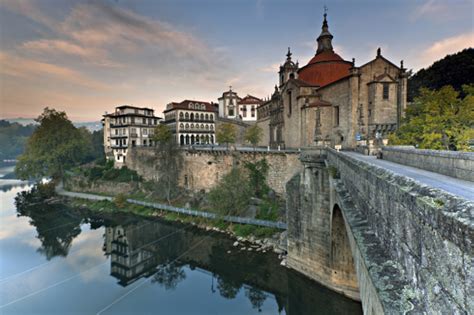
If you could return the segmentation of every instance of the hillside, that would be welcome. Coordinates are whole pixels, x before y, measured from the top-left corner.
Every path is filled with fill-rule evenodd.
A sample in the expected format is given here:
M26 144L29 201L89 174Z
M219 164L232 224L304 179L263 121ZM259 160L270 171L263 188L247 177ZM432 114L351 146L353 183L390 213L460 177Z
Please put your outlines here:
M11 123L5 120L0 120L0 162L6 159L14 159L23 152L25 144L28 138L33 132L37 126L32 125L28 125L24 126L19 123Z
M453 86L455 90L460 91L463 84L474 84L474 48L467 48L455 54L449 55L434 63L426 69L421 69L409 79L408 86L408 100L412 101L414 97L419 96L419 89L422 87L426 87L432 89L439 89L445 85L449 85Z

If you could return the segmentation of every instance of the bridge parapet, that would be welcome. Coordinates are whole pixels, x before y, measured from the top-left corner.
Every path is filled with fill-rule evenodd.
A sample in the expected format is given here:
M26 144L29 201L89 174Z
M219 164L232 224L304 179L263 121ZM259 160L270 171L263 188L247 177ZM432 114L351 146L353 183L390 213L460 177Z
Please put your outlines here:
M350 217L356 213L359 220L366 221L367 227L373 232L374 238L384 248L383 252L388 254L386 264L393 264L395 273L389 276L388 282L375 278L382 274L371 271L371 264L376 268L382 268L381 262L371 262L367 250L359 239L357 246L364 257L364 261L385 313L397 313L396 307L400 307L399 311L406 311L406 304L389 303L397 300L409 302L413 305L414 312L422 311L432 314L460 314L474 312L474 259L473 250L474 230L474 204L463 199L419 183L376 166L355 159L331 149L327 149L328 164L335 169L339 179L338 190L347 192L345 199L351 202L355 211L341 205L346 221L350 225ZM356 234L359 226L349 226L351 231ZM392 286L389 291L385 290L387 284ZM363 291L360 296L364 302ZM357 270L360 282L360 270Z
M449 151L418 149L412 146L387 146L382 148L383 158L385 160L426 170L469 181L474 181L474 153L472 152Z

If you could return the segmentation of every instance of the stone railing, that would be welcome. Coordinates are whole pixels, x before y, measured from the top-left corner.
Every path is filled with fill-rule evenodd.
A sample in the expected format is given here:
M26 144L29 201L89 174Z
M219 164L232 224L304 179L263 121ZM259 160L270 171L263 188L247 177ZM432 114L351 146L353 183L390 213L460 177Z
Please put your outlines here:
M397 163L414 167L469 181L474 181L474 153L472 152L448 151L417 149L412 146L387 146L382 148L383 159Z
M387 293L380 294L382 302L395 305L397 301L410 300L414 305L413 315L420 313L418 307L430 314L455 314L472 313L474 309L474 301L472 293L474 289L474 272L472 267L474 227L472 223L472 214L474 210L474 203L434 188L422 184L407 177L395 174L388 170L353 158L328 148L328 164L335 168L342 184L353 205L354 212L343 206L347 219L351 216L360 217L360 224L366 225L371 232L372 246L377 243L383 246L381 253L388 254L388 258L379 263L380 254L370 255L369 247L360 242L358 244L366 258L365 262L377 288L382 283L377 275L382 275L377 268L369 268L372 264L381 267L388 266L404 277L401 278L393 274L386 275L391 290L378 288L377 292ZM351 225L351 230L357 239L363 236L359 225Z

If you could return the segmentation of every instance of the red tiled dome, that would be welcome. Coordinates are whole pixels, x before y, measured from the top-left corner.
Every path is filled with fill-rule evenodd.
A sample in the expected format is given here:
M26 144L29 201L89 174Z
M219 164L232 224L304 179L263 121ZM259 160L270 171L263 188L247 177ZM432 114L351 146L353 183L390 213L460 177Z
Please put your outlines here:
M350 73L349 69L352 67L352 63L344 60L337 54L332 51L326 50L317 54L309 61L307 65L300 69L298 73L298 78L312 85L323 86L329 84L349 75Z

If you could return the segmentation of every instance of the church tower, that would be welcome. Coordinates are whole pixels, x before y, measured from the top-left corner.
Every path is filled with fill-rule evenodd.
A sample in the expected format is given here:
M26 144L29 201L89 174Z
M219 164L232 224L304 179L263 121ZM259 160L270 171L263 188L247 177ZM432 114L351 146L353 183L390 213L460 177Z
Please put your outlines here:
M286 83L289 79L296 79L298 75L297 73L298 69L298 63L294 63L291 58L292 54L290 50L290 46L288 49L287 58L284 64L280 66L279 74L280 80L279 79L280 84L279 85L280 87Z
M317 51L316 54L318 54L322 52L327 51L333 52L332 42L333 36L329 31L327 20L327 15L328 14L324 13L324 19L321 33L317 39L318 45Z

